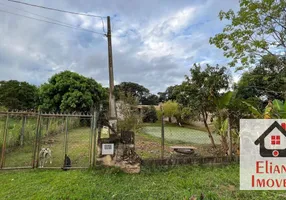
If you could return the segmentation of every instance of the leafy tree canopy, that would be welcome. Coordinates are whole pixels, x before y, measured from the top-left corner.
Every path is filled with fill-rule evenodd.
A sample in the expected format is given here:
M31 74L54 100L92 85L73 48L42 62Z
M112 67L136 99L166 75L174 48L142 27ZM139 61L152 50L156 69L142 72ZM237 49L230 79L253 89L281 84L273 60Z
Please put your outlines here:
M148 96L149 94L149 90L143 86L136 83L130 82L123 82L118 85L115 85L114 92L115 96L117 100L120 98L120 93L122 93L126 96L129 94L134 97L141 103L142 103L143 98Z
M157 93L159 97L159 102L165 102L167 99L167 94L164 92L159 92Z
M159 98L158 96L154 94L151 94L146 97L142 97L142 104L145 105L158 105L159 103Z
M0 107L2 106L7 108L8 109L24 110L35 109L37 106L38 95L38 91L37 87L26 82L20 82L15 80L11 80L9 81L0 81Z
M107 99L107 92L105 88L104 88L92 78L87 78L74 72L65 71L60 73L56 74L49 79L48 83L43 84L40 88L40 107L43 111L64 112L71 112L75 111L80 112L86 112L90 111L93 107L97 106L102 103L105 103Z
M215 99L221 96L220 91L228 89L229 83L229 75L227 74L226 67L213 66L207 65L204 70L200 65L194 64L194 67L190 69L191 75L190 77L186 76L186 79L179 88L179 92L178 96L177 101L185 107L190 108L194 116L202 117L210 138L213 146L216 147L211 133L207 124L208 114L215 112L216 106Z
M200 111L211 112L215 104L214 103L213 98L220 96L220 91L228 88L229 84L229 75L227 74L226 67L219 67L218 65L214 67L209 65L208 64L204 70L200 65L194 64L194 67L190 69L191 75L190 77L186 76L186 79L178 89L179 92L177 100L178 102L186 107L191 107L194 111L194 109Z
M177 102L169 100L170 101L165 102L163 105L164 116L169 117L174 117L179 111L179 106Z
M225 12L221 11L219 14L220 20L229 20L232 22L225 26L222 33L217 34L216 36L210 39L210 43L215 45L224 51L224 55L229 58L232 58L230 65L234 67L236 63L240 62L244 67L248 67L252 63L254 63L264 55L267 54L278 57L279 52L285 52L286 48L286 0L240 0L240 10L236 13L232 10ZM279 60L285 67L285 60Z
M257 98L262 100L263 98L267 101L268 100L278 99L282 100L286 98L286 67L282 65L278 58L271 55L266 55L261 59L260 64L255 67L254 69L249 72L244 73L240 80L236 86L237 93L237 97L242 99Z
M155 123L158 119L156 110L154 106L149 106L151 107L144 107L143 110L143 122L150 122Z
M158 93L159 97L159 101L161 102L165 102L169 100L173 101L177 99L177 95L179 94L179 89L180 85L175 85L173 86L169 86L166 90L165 92L160 92Z

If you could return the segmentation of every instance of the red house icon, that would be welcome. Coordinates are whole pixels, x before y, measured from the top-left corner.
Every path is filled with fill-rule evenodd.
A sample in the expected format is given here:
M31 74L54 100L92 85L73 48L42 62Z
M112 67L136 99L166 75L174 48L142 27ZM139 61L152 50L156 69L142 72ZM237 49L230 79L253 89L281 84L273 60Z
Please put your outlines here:
M271 140L270 140L271 145L273 145L277 147L281 145L282 138L280 137L286 137L286 123L282 123L281 126L276 120L257 140L253 143L256 145L260 144L260 155L263 157L286 157L286 145L284 149L272 148L273 149L267 148L266 149L267 143L269 141L265 141L265 138L270 134L271 134L274 129L277 129L280 133L281 134L277 134L271 135Z

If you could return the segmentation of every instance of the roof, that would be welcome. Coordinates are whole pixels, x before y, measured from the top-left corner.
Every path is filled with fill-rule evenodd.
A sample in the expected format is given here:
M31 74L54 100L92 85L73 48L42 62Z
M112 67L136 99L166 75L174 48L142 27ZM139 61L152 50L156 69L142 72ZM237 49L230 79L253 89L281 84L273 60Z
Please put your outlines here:
M145 107L149 107L154 106L156 110L160 110L160 105L138 105L135 107L140 108L141 108L141 109Z
M262 140L276 128L286 137L286 130L284 130L282 126L276 121L260 136L255 142L254 141L255 145L256 145L260 144Z

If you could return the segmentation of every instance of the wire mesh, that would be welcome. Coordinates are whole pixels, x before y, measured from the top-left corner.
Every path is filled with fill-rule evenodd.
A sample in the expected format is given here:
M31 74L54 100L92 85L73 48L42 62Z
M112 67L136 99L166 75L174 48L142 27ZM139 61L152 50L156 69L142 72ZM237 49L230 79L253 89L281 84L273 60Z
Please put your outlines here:
M6 116L4 115L0 115L0 157L1 155L0 160L0 168L2 168L2 164L3 166L2 161L4 164L4 155L5 149L3 148L6 148L2 145L4 145L4 136L5 138L4 133L6 132L5 127Z
M93 139L91 129L92 126L91 121L93 119L92 115L84 114L48 114L20 112L1 112L0 115L0 169L11 168L27 168L31 167L46 168L60 168L64 167L66 156L68 156L72 162L71 167L82 167L86 168L91 166L91 153L93 144Z
M40 124L41 124L39 132L40 139L39 137L40 142L38 147L37 150L38 156L37 154L38 166L40 168L47 167L49 168L54 167L58 167L58 168L62 167L64 162L65 130L65 118L63 117L42 117L41 120Z
M68 129L66 146L67 144L66 153L71 161L71 167L89 167L90 163L91 141L91 118L84 118L78 117L80 118L69 118L68 123Z
M187 126L182 126L175 124L171 124L164 122L164 136L162 139L162 124L149 124L143 127L140 132L136 136L136 151L141 158L157 158L180 157L194 156L198 157L217 156L222 156L224 155L221 149L221 143L222 139L220 135L212 133L212 135L214 142L217 147L216 149L212 148L213 146L210 138L208 132L203 129L202 127L198 128Z
M6 128L7 133L6 134L5 153L3 165L3 168L29 167L32 167L32 161L34 148L36 137L36 118L33 116L18 115L20 116L13 115L6 118L7 127L5 124L3 131Z

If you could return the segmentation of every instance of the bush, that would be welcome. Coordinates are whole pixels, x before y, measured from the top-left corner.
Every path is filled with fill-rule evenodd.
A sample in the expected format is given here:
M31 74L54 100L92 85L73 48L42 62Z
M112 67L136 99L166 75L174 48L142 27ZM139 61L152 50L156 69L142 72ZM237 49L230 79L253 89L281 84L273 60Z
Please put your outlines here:
M129 131L133 131L136 132L141 128L142 120L140 115L136 107L137 104L138 106L138 102L135 97L128 93L127 95L120 95L120 101L117 112L121 114L119 115L122 117L119 117L117 127L119 132Z
M4 112L7 111L9 110L5 107L3 106L0 106L0 111Z
M147 107L143 108L143 122L150 122L155 123L158 119L156 110L154 106L150 106L152 107Z

